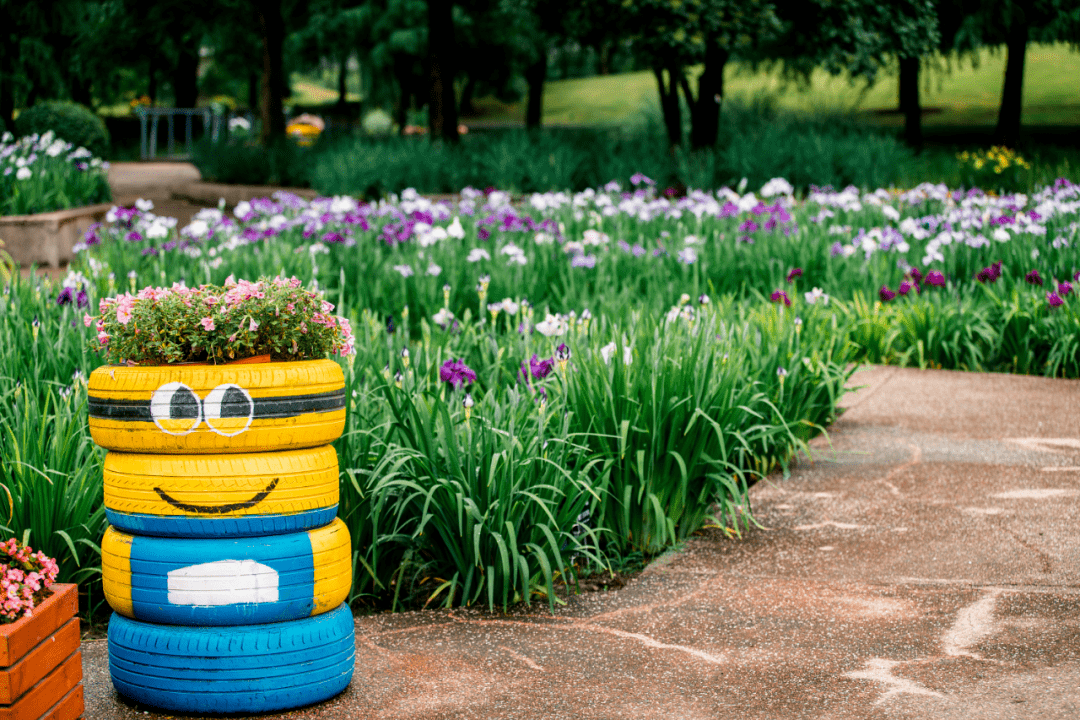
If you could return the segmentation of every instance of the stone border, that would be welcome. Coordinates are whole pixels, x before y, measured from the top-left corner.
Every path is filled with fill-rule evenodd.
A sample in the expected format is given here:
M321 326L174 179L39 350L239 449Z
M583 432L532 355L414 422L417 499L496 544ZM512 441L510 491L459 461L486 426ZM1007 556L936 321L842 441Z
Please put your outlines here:
M200 181L186 184L170 192L170 197L174 200L179 200L209 207L216 207L220 199L224 198L227 206L233 207L240 202L262 197L271 197L274 192L283 191L291 193L308 200L318 197L318 193L314 189L271 186L254 186L204 182Z
M37 265L48 265L56 269L74 258L73 247L93 223L102 221L113 203L104 203L77 208L27 215L0 216L0 238L4 248L20 266Z

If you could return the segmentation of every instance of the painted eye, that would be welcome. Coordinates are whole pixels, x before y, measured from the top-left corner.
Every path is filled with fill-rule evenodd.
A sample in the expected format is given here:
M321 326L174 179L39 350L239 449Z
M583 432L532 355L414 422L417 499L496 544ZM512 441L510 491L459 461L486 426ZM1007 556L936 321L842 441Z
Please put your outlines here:
M200 424L202 414L200 400L191 388L181 382L169 382L156 389L151 398L150 408L154 423L164 432L171 435L185 435L191 432Z
M235 384L224 384L216 387L208 394L203 402L204 418L208 426L215 432L226 437L232 437L247 430L252 421L254 412L254 403L250 395L246 390Z

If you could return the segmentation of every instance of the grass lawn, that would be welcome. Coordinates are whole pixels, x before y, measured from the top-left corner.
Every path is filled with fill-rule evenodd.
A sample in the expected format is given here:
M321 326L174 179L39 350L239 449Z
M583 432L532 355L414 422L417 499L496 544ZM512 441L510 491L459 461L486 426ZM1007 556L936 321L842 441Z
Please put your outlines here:
M807 86L782 79L779 71L752 70L746 65L731 63L724 74L728 98L747 102L765 98L784 108L807 111L857 113L882 126L899 126L903 118L896 113L898 79L895 71L882 73L872 86L816 70ZM1005 62L1004 51L983 50L973 59L934 58L921 81L922 105L928 110L923 121L928 127L993 125L997 119ZM545 88L544 117L545 124L608 124L640 121L649 114L659 118L656 82L652 72L641 72L548 82ZM1064 45L1030 45L1027 49L1023 121L1025 125L1080 125L1080 54ZM525 104L508 105L481 103L483 121L521 121Z

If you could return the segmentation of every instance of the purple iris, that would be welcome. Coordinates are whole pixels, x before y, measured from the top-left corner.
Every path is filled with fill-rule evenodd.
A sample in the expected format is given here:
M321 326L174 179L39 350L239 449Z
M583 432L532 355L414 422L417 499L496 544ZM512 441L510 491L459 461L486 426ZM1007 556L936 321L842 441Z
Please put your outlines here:
M946 277L939 271L933 270L926 273L925 280L926 285L931 286L944 287L946 283Z
M539 380L543 379L549 375L554 366L554 358L550 358L541 360L534 352L529 362L529 365L532 376Z
M1039 286L1043 286L1043 280L1040 275L1037 269L1033 269L1025 275L1025 281L1030 284Z
M1064 304L1064 300L1055 292L1048 292L1046 296L1047 301L1050 307L1054 308L1062 306Z
M78 308L83 308L89 306L89 298L87 293L85 289L80 288L76 295L76 304Z
M905 280L900 283L898 291L899 295L904 296L908 295L911 290L915 287L913 283L909 280Z
M1061 281L1058 285L1057 293L1063 297L1068 295L1072 293L1073 289L1072 284L1066 281Z
M782 290L775 290L770 296L770 300L775 303L782 303L786 306L791 306L791 301L786 292Z
M476 381L476 373L460 360L448 360L440 368L440 379L450 384L456 389L465 384L470 384Z
M56 303L61 306L71 304L74 299L73 289L69 287L64 287L60 292L57 298Z
M997 261L990 266L982 269L976 276L976 279L980 282L984 283L988 282L993 283L1001 277L1002 261Z
M896 293L892 291L884 284L879 291L879 297L882 302L888 302L892 300L896 297Z
M786 279L787 283L791 283L797 278L803 276L803 271L800 267L795 267L790 270L787 274Z
M910 275L913 281L917 285L922 282L924 275L917 269L919 268L912 267L910 271Z

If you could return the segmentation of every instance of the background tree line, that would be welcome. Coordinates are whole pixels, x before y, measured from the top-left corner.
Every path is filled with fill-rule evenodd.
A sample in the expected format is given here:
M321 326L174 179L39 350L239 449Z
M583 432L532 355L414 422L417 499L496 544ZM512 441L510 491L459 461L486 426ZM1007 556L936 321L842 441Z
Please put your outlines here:
M360 60L365 106L390 108L399 127L405 127L408 109L427 105L431 137L456 141L459 115L480 93L511 97L517 84L527 88L525 122L530 129L541 125L544 84L560 48L589 48L597 59L597 72L608 72L615 57L629 58L632 67L651 69L656 78L662 116L670 146L708 147L716 142L724 95L723 68L734 60L780 67L788 78L805 81L814 67L868 81L897 64L899 69L899 107L905 116L905 139L915 147L921 146L920 73L938 57L969 57L983 47L999 48L1008 55L996 133L998 142L1013 146L1019 136L1025 47L1030 41L1080 43L1080 0L700 0L259 0L161 0L152 4L130 0L0 0L0 121L12 130L15 110L45 99L70 99L90 106L113 103L134 91L157 103L168 93L176 107L191 107L221 92L239 96L260 113L265 142L285 134L283 102L288 93L288 71L333 65L338 71L339 102L344 106L350 57ZM209 58L211 70L200 75L200 64ZM684 138L684 113L688 113L689 134Z

